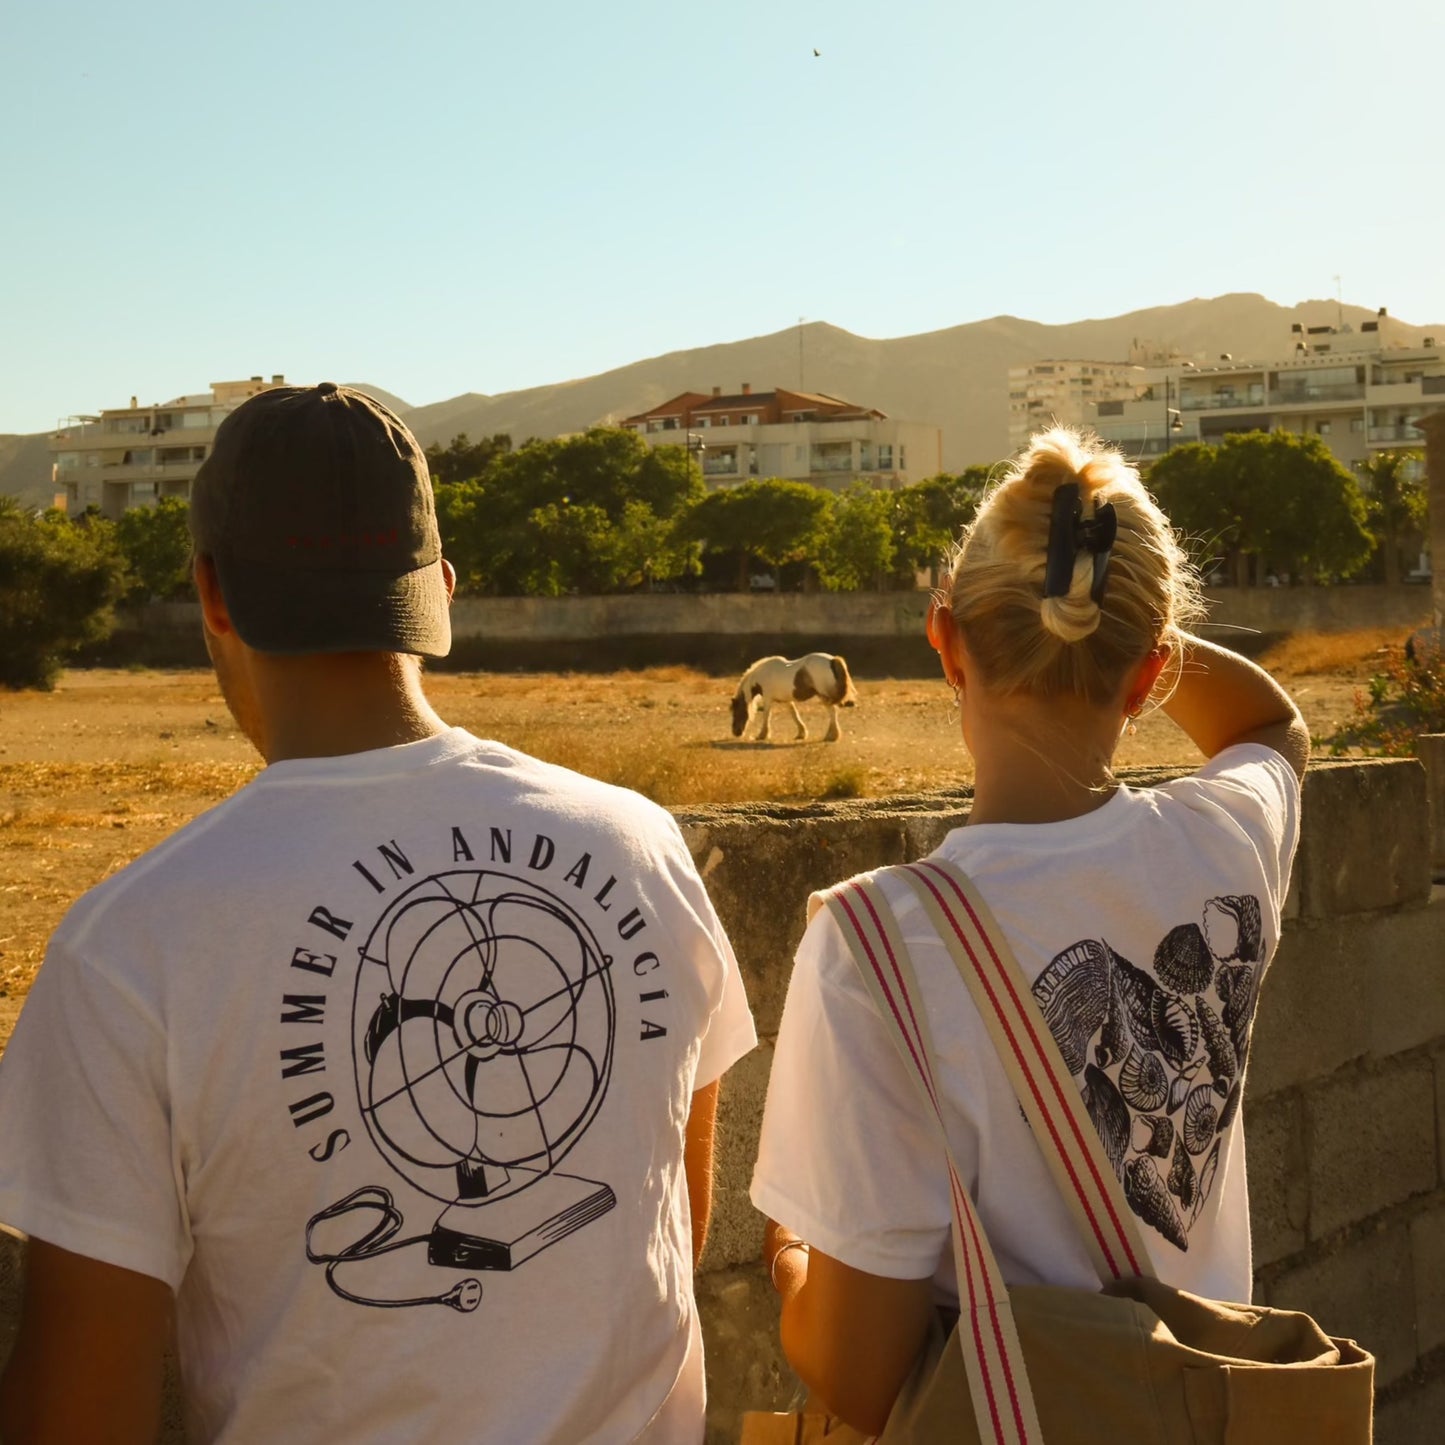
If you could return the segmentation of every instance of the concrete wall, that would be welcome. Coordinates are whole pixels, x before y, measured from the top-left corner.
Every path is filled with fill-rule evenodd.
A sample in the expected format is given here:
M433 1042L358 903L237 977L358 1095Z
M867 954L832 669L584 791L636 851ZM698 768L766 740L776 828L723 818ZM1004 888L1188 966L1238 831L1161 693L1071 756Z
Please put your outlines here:
M667 594L550 598L463 598L453 605L454 650L448 666L489 669L595 669L686 663L724 673L739 672L756 657L779 651L792 655L815 648L846 653L856 672L896 676L934 675L938 665L922 634L928 594L922 590L878 593ZM1332 632L1371 627L1397 627L1402 635L1429 620L1431 601L1428 588L1371 586L1223 589L1211 594L1211 621L1221 627L1250 629L1269 636L1305 630ZM124 617L116 648L134 650L142 640L147 660L205 663L196 604L153 604ZM1248 650L1248 636L1222 632L1219 636Z
M1377 1440L1385 1445L1435 1441L1445 1401L1445 888L1431 883L1445 874L1445 737L1424 748L1437 806L1433 818L1425 768L1416 760L1317 763L1306 778L1303 833L1281 944L1262 995L1246 1097L1257 1299L1309 1310L1333 1333L1357 1337L1378 1356ZM725 1081L719 1117L717 1189L711 1233L697 1282L709 1352L710 1445L733 1441L741 1409L788 1406L797 1387L777 1348L775 1300L758 1259L763 1225L746 1196L776 1032L808 892L863 869L921 856L968 816L965 794L933 794L858 803L731 807L679 813L679 820L740 958L763 1043ZM17 1303L16 1247L0 1234L0 1356L7 1346Z

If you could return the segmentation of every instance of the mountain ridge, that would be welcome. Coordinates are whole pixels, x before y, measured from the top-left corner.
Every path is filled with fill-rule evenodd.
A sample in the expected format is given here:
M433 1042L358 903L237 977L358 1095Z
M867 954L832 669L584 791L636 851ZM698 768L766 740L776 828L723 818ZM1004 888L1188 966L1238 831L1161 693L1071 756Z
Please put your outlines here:
M761 392L780 385L830 393L907 420L931 422L943 429L943 465L953 471L973 462L994 462L1007 453L1007 371L1011 365L1046 359L1124 360L1134 339L1173 348L1189 358L1213 358L1222 352L1253 361L1280 360L1292 350L1291 324L1324 325L1343 320L1353 326L1376 318L1376 310L1321 298L1284 306L1256 293L1240 292L1139 309L1116 316L1049 324L1005 313L903 337L869 338L821 320L754 337L662 353L593 375L495 394L468 392L414 407L376 386L359 385L402 415L424 446L465 432L475 440L499 431L519 442L621 420L686 390L734 389L744 380ZM49 504L51 489L45 433L0 437L0 491L38 505ZM1390 317L1384 339L1416 344L1428 333L1445 338L1445 323L1420 327Z

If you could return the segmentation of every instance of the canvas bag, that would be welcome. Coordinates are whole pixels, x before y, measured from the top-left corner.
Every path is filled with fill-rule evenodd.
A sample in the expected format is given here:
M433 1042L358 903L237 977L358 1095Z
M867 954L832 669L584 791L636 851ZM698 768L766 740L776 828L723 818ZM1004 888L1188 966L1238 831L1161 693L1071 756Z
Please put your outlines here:
M1372 1436L1373 1358L1352 1341L1331 1339L1304 1313L1201 1299L1155 1280L1136 1222L1076 1087L1001 930L964 873L936 858L887 870L915 890L971 993L1104 1285L1101 1293L1047 1286L1006 1286L944 1138L953 1210L952 1239L962 1309L948 1339L936 1327L879 1440L890 1445L1116 1445L1122 1440L1178 1445L1366 1445ZM850 881L810 901L811 911L826 904L847 939L865 983L923 1098L944 1131L926 1017L893 911L875 877ZM750 1445L852 1444L867 1437L820 1415L751 1416L742 1437Z

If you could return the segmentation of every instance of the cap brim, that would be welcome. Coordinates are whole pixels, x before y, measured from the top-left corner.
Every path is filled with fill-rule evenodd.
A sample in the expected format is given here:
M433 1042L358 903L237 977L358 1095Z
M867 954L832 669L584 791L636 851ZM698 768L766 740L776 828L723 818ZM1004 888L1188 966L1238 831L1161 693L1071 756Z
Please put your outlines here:
M281 570L218 560L217 572L230 620L242 641L258 652L287 655L383 651L442 658L450 652L451 636L448 594L441 560L402 574L355 572Z

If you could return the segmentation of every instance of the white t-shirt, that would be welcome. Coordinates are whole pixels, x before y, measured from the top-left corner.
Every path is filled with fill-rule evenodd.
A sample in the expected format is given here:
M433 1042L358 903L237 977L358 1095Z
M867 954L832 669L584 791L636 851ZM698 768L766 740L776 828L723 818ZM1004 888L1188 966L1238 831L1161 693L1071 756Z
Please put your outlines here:
M0 1220L66 1249L156 1277L175 1288L188 1437L192 1442L620 1442L701 1440L704 1406L682 1145L691 1099L756 1042L735 959L673 819L646 800L454 729L420 743L349 756L282 762L76 903L57 931L0 1067Z
M1249 744L1226 749L1195 775L1151 789L1122 789L1087 816L1050 825L969 825L949 833L936 852L969 874L1015 951L1119 1173L1159 1277L1177 1287L1214 1298L1248 1300L1251 1289L1250 1231L1239 1103L1259 980L1278 941L1280 912L1298 834L1299 781L1278 753ZM751 1195L758 1209L852 1267L889 1278L934 1278L941 1298L956 1301L947 1186L936 1120L926 1113L829 911L819 910L800 945L778 1038ZM1007 1282L1096 1288L1099 1282L963 980L906 882L884 879L929 1017L949 1141Z

